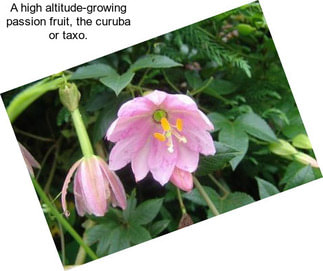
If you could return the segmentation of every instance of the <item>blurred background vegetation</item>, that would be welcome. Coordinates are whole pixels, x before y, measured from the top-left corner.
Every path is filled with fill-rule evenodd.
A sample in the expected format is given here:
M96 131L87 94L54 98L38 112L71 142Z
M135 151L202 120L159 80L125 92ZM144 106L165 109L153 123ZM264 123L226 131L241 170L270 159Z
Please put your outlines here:
M117 111L122 103L147 91L157 89L173 93L189 94L198 104L200 109L207 114L215 126L215 130L212 134L218 153L212 157L202 157L196 174L208 195L220 213L222 213L313 180L322 176L314 161L315 157L294 100L261 9L259 3L255 2L227 12L79 66L64 72L65 76L76 83L82 95L80 109L97 154L107 159L112 143L108 143L104 138L107 128L116 117ZM112 208L104 218L78 217L75 212L73 194L69 194L70 223L81 235L85 232L86 241L96 252L99 257L142 242L212 216L206 203L197 190L179 195L175 187L169 184L162 188L149 174L146 179L136 184L129 165L117 173L125 186L128 196L128 208L124 212ZM68 113L60 103L57 91L50 91L35 101L13 124L17 138L34 156L42 165L42 169L36 172L36 177L47 194L61 211L59 195L66 174L71 165L82 156L77 138ZM64 265L74 264L79 248L78 243L68 235L43 203L44 212ZM6 105L19 93L24 90L25 86L1 95ZM52 81L63 74L52 75Z

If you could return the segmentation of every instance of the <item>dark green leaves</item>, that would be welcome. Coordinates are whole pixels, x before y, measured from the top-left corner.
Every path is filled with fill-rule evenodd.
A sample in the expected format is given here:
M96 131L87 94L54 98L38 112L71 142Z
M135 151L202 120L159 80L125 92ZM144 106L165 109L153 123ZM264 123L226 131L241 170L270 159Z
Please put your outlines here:
M297 162L292 162L287 168L284 176L282 180L281 179L281 184L284 184L284 190L286 190L306 183L315 179L315 175L313 170L311 166L310 165L304 166L304 165Z
M258 186L260 199L262 199L278 193L279 193L279 190L273 184L258 177L256 177L257 182Z
M182 64L178 63L166 56L158 55L147 55L145 56L140 58L134 63L129 67L132 72L136 72L138 70L145 68L168 68L173 67L182 66Z
M135 210L135 211L130 214L129 218L129 222L132 223L140 225L146 224L150 222L155 218L159 211L161 207L163 200L161 199L151 199L153 200L148 200L138 206Z
M214 142L216 150L216 154L213 156L201 156L200 159L198 170L197 169L196 175L201 176L203 176L213 172L214 171L219 170L223 168L235 157L241 156L241 152L226 144L218 142Z
M114 72L114 69L110 66L105 64L99 63L97 64L93 64L79 67L72 75L71 78L71 80L76 80L87 79L100 78L108 75L113 72Z
M276 135L274 133L268 124L258 115L252 112L244 114L237 119L238 122L245 131L249 134L262 140L269 142L276 141L277 139Z
M100 78L100 82L102 83L113 90L116 94L117 95L119 95L122 90L130 83L133 78L135 74L133 72L129 71L121 75L119 75L116 71L112 70L109 75L108 75L104 77Z

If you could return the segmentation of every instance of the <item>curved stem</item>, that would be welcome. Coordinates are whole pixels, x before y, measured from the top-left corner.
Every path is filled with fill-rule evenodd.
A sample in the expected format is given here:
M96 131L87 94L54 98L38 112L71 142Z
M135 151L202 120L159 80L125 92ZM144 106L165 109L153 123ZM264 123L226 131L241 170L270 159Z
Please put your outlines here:
M65 82L66 78L60 77L59 78L52 80L49 81L48 77L39 82L29 87L17 95L11 102L7 108L7 113L11 122L12 124L18 116L32 103L41 96L47 92L51 90L54 90L60 87L61 84Z
M205 89L210 85L214 78L211 76L208 81L207 81L205 85L201 86L200 88L195 90L191 92L192 97L193 96L201 92Z
M219 212L211 200L198 180L194 175L193 178L193 179L195 186L203 198L206 202L210 209L212 213L216 216L220 214Z
M180 190L181 189L177 188L177 195L179 203L182 213L182 214L186 214L187 212L184 204L183 201Z
M75 128L79 141L82 151L83 155L86 157L92 156L94 154L92 146L87 132L83 121L80 112L78 108L71 112L72 119L75 127Z
M75 240L80 246L82 246L85 251L89 256L92 260L94 260L98 258L97 256L89 246L84 242L82 238L73 228L69 223L63 216L56 208L51 202L39 184L36 179L32 177L32 181L35 188L40 198L46 205L49 209L50 209L51 213L65 229Z

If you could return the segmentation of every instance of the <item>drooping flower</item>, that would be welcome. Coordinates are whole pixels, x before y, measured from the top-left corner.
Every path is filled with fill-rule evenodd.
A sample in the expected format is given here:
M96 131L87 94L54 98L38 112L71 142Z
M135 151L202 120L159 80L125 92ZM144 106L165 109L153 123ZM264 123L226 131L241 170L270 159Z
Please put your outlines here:
M135 176L136 181L142 180L150 170L154 178L162 185L166 184L170 180L177 186L183 190L188 191L192 189L193 185L192 177L191 173L197 169L199 158L199 153L206 155L212 155L216 152L210 132L215 128L206 116L198 108L196 104L190 97L180 94L169 94L162 91L156 90L145 96L135 98L122 105L118 112L118 118L112 123L107 132L107 139L116 143L110 154L109 160L110 168L114 170L118 170L131 162L131 166Z
M33 168L40 168L40 164L37 161L25 147L20 143L19 142L19 146L22 153L23 157L28 169L29 173L32 177L34 177L34 173Z
M122 184L118 177L114 172L110 170L106 162L101 158L95 155L82 158L73 164L66 177L62 190L62 205L65 216L69 216L66 203L66 196L69 182L70 182L73 174L75 171L74 182L74 194L77 213L82 216L86 213L98 216L104 216L108 209L110 202L114 206L118 206L125 210L126 206L126 195Z

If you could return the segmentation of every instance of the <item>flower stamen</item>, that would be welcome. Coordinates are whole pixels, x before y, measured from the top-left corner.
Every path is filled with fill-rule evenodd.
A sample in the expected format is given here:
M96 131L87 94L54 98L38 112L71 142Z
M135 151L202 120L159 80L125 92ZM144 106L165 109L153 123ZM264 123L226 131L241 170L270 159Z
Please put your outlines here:
M162 142L166 140L166 138L164 134L159 133L155 133L153 134L156 139Z

